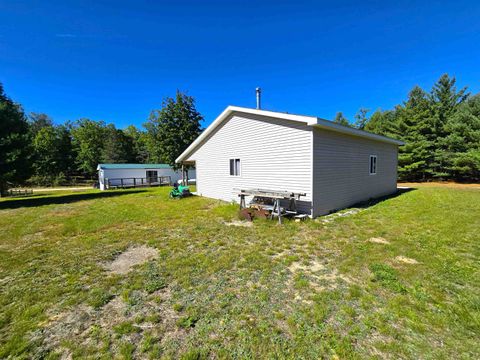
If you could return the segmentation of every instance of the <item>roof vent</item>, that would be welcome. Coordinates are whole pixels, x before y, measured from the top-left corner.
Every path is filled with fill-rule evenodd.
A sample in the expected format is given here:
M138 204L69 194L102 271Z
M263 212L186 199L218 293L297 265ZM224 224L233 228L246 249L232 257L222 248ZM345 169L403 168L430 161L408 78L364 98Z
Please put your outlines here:
M256 87L256 109L261 109L261 89L260 87Z

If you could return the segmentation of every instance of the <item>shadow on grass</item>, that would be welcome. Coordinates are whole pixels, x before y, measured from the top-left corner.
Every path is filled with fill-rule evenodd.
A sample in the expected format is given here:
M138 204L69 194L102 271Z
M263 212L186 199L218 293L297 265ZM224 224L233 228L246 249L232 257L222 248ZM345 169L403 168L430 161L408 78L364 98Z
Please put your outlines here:
M367 208L375 205L386 200L392 199L402 195L405 193L412 191L417 190L416 188L408 187L398 187L396 192L388 195L376 198L373 198L366 201L357 203L351 206L351 207L356 208Z
M100 199L139 193L145 192L145 190L119 190L121 191L99 192L74 194L56 195L37 197L31 197L12 200L8 200L0 202L0 210L7 209L15 209L23 207L34 207L55 204L66 204L86 200Z

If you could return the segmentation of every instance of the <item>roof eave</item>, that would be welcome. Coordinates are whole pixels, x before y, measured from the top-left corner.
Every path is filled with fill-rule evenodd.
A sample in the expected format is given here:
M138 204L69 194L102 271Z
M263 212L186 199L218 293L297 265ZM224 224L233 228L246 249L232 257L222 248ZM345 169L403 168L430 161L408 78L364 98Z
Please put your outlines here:
M381 135L376 134L357 129L350 127L338 124L331 121L325 120L318 117L315 124L309 124L309 125L349 135L360 137L392 144L399 146L404 145L402 141Z
M174 162L178 163L182 162L201 142L205 138L212 132L216 129L216 127L222 123L228 116L234 112L256 114L256 115L274 117L293 121L302 122L309 125L316 124L317 118L309 116L296 115L292 114L274 112L265 110L245 108L236 106L229 105L202 133L197 138Z
M197 138L175 161L176 163L180 163L185 160L206 137L216 129L228 116L234 112L247 113L278 118L293 121L305 123L306 125L319 127L329 130L351 135L394 144L399 146L404 144L402 141L352 128L335 123L330 121L315 117L275 112L264 110L246 108L229 105Z

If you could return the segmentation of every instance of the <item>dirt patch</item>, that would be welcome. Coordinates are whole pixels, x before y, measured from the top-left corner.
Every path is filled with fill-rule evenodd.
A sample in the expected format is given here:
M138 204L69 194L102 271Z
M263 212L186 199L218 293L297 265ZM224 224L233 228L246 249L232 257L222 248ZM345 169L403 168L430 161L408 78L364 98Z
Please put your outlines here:
M325 269L325 265L317 261L312 261L307 264L296 262L292 263L288 268L290 272L295 273L299 271L310 272L308 273L313 273L326 270Z
M290 250L283 250L279 252L271 255L271 258L274 259L279 259L288 255L289 253L290 255Z
M329 268L327 265L315 260L308 263L294 262L288 268L292 275L292 277L287 282L289 286L293 286L293 277L296 275L301 273L307 277L310 286L317 291L334 290L343 282L349 284L354 282L351 278L338 272L336 268ZM294 291L295 299L298 300L302 299L301 293L298 291Z
M418 261L414 259L403 256L398 256L394 259L398 262L400 262L406 264L418 264Z
M251 227L253 226L253 222L248 221L244 221L234 220L230 222L225 222L223 223L227 226L246 227Z
M154 248L143 245L136 247L132 247L128 249L117 257L114 261L110 263L105 265L105 267L109 272L117 274L125 274L129 272L134 266L142 264L158 256L158 250Z
M319 218L318 219L317 221L319 221L323 223L328 223L333 221L338 218L349 216L356 214L364 210L365 209L359 208L351 208L353 209L348 209L350 210L336 212Z
M62 346L66 341L84 345L97 346L95 333L102 338L112 340L112 350L116 352L117 338L134 343L141 343L144 333L157 337L160 343L169 342L172 338L180 341L186 335L186 330L179 328L176 323L180 315L172 309L170 289L166 288L149 295L141 291L137 291L131 294L129 301L125 302L119 295L97 311L87 305L80 305L68 311L51 315L47 322L43 325L42 329L32 334L32 340L42 343L41 351L45 352L54 351L64 359L68 358L71 354L69 349ZM119 332L118 328L127 323L133 328L127 332Z
M387 240L381 237L372 237L374 238L370 238L368 241L372 243L383 244L389 244L391 243Z

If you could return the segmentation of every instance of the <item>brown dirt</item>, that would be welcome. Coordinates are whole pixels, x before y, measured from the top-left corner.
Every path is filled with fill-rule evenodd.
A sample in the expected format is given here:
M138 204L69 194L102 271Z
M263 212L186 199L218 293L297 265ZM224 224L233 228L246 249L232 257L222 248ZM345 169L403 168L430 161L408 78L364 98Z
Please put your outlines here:
M414 259L403 256L398 256L394 259L398 262L404 263L407 264L418 264L418 261Z
M288 268L293 277L297 272L303 272L310 280L310 286L317 291L333 290L337 288L341 282L350 284L354 281L351 278L338 272L337 269L331 269L319 261L313 260L307 264L299 262L292 263ZM297 300L301 300L302 297L299 291L294 291L296 301ZM292 285L293 281L291 278L287 285Z
M442 187L447 188L468 189L480 189L480 183L467 183L445 182L422 182L424 183L417 182L419 183L413 182L406 182L404 183L398 183L397 186L404 187L409 187L413 188L422 187Z
M381 237L372 237L374 238L370 238L368 241L372 243L383 244L389 244L391 243L387 240Z
M158 256L158 250L154 248L143 245L136 247L132 247L128 249L117 257L114 261L104 266L110 272L116 274L125 274L129 272L134 266L139 265L148 261Z
M317 221L321 221L323 223L328 223L333 221L338 218L343 217L354 215L364 210L365 209L359 208L354 208L344 211L340 211L327 215L320 217L319 217Z
M253 226L253 222L248 221L244 221L234 220L230 222L227 222L223 223L227 226L245 227L251 227Z

